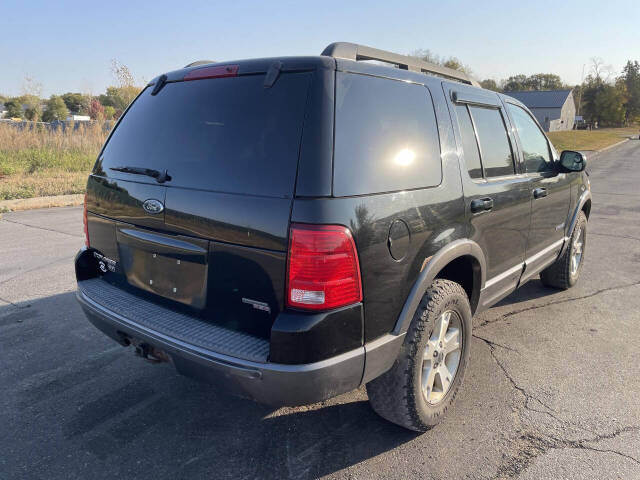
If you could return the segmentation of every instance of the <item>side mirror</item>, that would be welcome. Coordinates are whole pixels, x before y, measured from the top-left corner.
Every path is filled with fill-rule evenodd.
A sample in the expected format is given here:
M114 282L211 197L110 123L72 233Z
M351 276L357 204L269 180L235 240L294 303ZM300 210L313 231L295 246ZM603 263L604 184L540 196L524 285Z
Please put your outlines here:
M585 155L580 152L574 151L566 150L561 152L560 159L560 164L565 171L572 172L581 172L585 170L587 161Z

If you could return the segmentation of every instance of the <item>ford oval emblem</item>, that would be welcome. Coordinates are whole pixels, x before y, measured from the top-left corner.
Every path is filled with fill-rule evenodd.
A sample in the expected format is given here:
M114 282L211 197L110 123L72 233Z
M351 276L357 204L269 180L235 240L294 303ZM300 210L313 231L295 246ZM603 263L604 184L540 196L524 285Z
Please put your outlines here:
M163 203L158 200L154 199L148 199L142 204L143 208L147 213L152 214L157 214L161 213L164 209Z

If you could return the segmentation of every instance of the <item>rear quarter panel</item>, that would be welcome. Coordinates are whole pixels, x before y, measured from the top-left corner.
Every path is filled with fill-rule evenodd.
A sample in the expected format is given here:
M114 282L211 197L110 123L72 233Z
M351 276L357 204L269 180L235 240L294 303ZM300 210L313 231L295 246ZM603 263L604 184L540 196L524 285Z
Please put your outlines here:
M363 286L365 326L365 343L391 331L425 260L451 241L465 236L464 207L456 146L451 127L450 117L441 91L435 83L430 89L433 98L440 137L443 180L439 186L423 189L350 197L314 198L295 198L292 212L292 222L335 224L345 225L351 229L358 250ZM402 220L409 228L409 244L404 257L398 260L391 256L388 243L389 231L394 220Z

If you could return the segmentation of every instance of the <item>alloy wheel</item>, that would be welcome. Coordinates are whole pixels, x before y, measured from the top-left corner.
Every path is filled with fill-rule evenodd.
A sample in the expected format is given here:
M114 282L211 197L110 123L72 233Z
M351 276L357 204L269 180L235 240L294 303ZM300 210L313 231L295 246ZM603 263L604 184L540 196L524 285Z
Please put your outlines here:
M572 276L576 274L580 265L582 258L583 254L584 240L584 229L580 228L576 234L575 239L572 245L572 249L570 265L570 271Z
M441 402L450 389L459 367L462 354L462 321L458 314L451 309L441 314L435 323L434 328L423 354L422 373L422 380L421 385L424 398L426 402L433 405Z

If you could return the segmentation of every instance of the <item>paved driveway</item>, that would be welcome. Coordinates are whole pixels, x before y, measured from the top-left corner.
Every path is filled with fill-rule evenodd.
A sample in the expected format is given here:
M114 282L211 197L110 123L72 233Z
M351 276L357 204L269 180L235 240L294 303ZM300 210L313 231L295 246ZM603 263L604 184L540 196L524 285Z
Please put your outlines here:
M3 215L0 226L0 478L50 479L65 478L302 478L324 476L340 478L640 478L640 141L632 141L595 159L590 167L594 201L589 227L586 262L579 285L567 292L548 291L536 279L494 308L475 319L471 363L456 405L442 424L420 436L380 420L368 406L364 389L304 408L276 410L219 394L215 388L180 377L169 367L146 364L90 327L74 299L73 256L83 241L80 208L42 210Z

